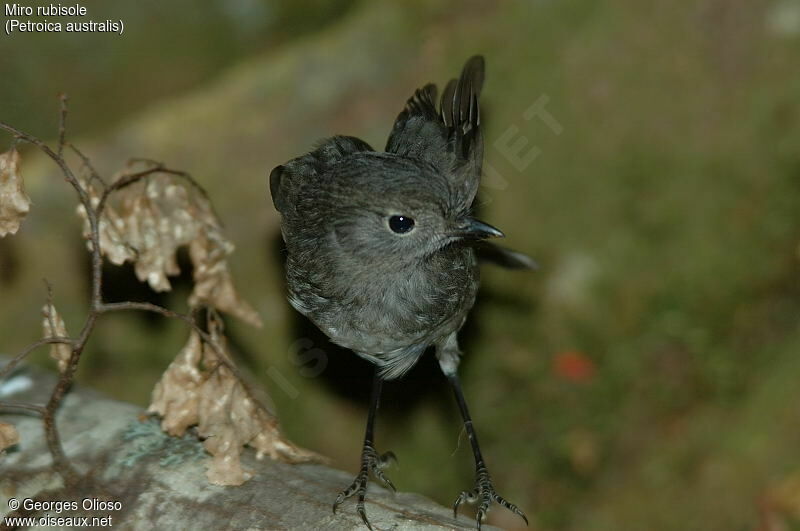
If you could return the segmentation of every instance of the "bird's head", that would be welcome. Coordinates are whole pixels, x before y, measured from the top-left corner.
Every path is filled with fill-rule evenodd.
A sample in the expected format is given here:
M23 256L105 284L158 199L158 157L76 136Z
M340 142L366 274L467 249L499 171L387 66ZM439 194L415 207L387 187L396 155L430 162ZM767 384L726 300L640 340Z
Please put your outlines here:
M417 263L450 246L468 244L488 238L504 236L499 230L470 216L469 205L460 204L459 195L453 190L450 182L433 167L425 163L385 154L366 152L360 153L333 167L330 174L320 179L315 193L303 200L309 214L313 211L318 231L327 233L326 241L338 248L339 254L360 262L376 265L401 266Z

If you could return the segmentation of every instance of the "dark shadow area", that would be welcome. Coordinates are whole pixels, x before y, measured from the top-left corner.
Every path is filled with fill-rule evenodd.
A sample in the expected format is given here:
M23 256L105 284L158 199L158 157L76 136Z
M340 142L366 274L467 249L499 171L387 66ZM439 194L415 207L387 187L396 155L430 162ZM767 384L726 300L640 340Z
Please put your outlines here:
M359 404L366 410L368 406L374 366L351 351L336 345L306 317L292 309L292 341L304 340L327 353L327 365L318 379L331 393ZM414 367L402 379L385 382L381 399L381 409L384 414L401 421L412 413L420 404L428 402L437 403L445 416L449 418L455 409L451 407L452 391L440 368L433 348L428 348ZM479 292L476 302L459 334L459 343L463 353L462 367L469 364L474 345L481 332L480 316L482 307L488 303L508 305L515 311L529 312L532 308L526 301L507 293L483 295ZM270 257L280 267L282 287L285 292L285 259L284 244L279 232L268 238L266 247ZM520 274L515 271L508 274Z
M182 313L188 312L187 298L193 287L193 266L186 246L177 249L176 258L180 273L169 277L172 290L165 292L157 292L151 289L148 283L138 280L133 264L127 262L119 266L103 261L103 294L104 302L144 302L153 304ZM228 346L238 362L251 370L256 364L256 356L230 325L232 318L220 312L225 328L225 334ZM133 311L128 313L130 319L138 319L155 333L161 332L168 324L170 319L152 312L144 311ZM84 252L83 246L77 244L74 248L81 252L81 259L87 272L91 270L91 254ZM90 274L84 277L87 301L91 296ZM197 315L197 321L203 328L206 320L203 315Z
M9 238L0 238L0 285L7 287L12 286L17 278L19 270L19 254L17 249L17 245L13 239Z
M145 302L161 306L176 311L186 311L181 307L176 307L174 293L189 292L193 287L192 277L193 267L186 248L180 248L176 254L176 258L180 273L169 278L172 289L166 292L155 292L146 281L141 281L137 278L133 264L127 262L117 266L104 260L102 273L103 281L103 301L108 303L123 302ZM161 330L165 324L166 319L153 312L130 312L154 330ZM80 253L80 258L86 271L91 272L91 255L85 251L85 247L77 244L74 248ZM88 274L83 277L87 300L91 297L91 276Z

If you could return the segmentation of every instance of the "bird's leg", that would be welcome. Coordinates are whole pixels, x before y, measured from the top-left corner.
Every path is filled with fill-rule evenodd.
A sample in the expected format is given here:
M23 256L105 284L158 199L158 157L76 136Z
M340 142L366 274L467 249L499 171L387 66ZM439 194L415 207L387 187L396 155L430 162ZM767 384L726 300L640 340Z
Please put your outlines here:
M367 518L364 505L367 486L370 472L392 490L397 491L391 481L384 475L383 470L390 461L397 461L395 456L391 451L380 455L375 451L373 434L375 418L379 403L381 390L383 381L376 368L373 384L364 442L362 451L360 471L348 488L339 493L333 505L333 512L336 513L337 507L346 499L356 494L358 494L357 511L366 526L371 530L372 528Z
M472 449L475 458L476 472L475 487L470 491L464 491L459 495L454 504L454 517L457 517L458 507L464 502L479 503L476 519L478 529L480 529L482 521L492 502L496 502L518 515L528 524L527 517L517 506L509 502L496 493L480 450L476 432L465 401L458 376L455 372L450 372L447 376L453 388L456 399Z

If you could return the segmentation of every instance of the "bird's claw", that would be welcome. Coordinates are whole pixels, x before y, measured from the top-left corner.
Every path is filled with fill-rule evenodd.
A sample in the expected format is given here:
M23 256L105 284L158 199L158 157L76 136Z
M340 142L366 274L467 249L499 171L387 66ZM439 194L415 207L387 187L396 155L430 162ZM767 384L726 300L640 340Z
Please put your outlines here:
M480 531L482 522L492 502L495 502L521 517L528 526L528 520L524 512L515 505L506 500L496 492L493 486L490 476L485 466L480 465L476 472L476 477L475 488L470 491L462 491L453 504L454 518L457 518L458 507L465 502L472 504L477 502L479 503L476 517L477 527Z
M384 475L383 469L389 466L390 462L398 462L395 455L392 451L379 455L371 445L365 445L362 454L362 458L361 469L350 486L338 494L336 499L333 504L333 512L336 513L338 506L348 498L356 494L358 495L356 509L362 520L367 527L372 531L372 527L366 515L365 506L365 496L370 472L395 493L396 489L390 479Z

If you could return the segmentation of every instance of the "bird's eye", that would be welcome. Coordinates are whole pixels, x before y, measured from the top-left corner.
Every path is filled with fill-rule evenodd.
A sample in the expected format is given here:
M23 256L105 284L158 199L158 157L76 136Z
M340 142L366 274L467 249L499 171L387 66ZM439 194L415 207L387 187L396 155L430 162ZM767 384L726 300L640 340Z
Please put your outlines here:
M389 218L389 226L392 231L399 234L404 234L410 232L414 228L415 222L412 218L405 216L400 215L396 215Z

